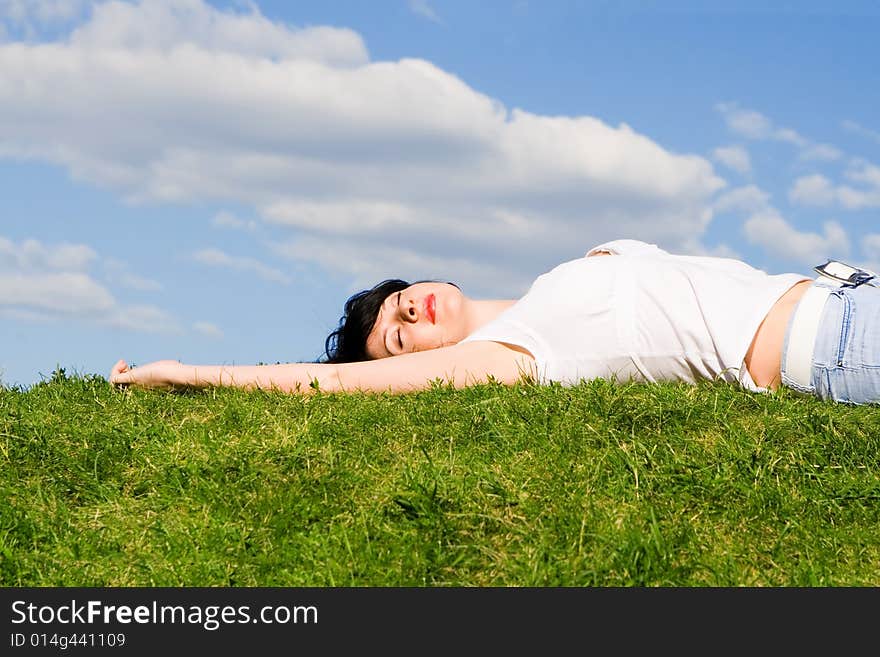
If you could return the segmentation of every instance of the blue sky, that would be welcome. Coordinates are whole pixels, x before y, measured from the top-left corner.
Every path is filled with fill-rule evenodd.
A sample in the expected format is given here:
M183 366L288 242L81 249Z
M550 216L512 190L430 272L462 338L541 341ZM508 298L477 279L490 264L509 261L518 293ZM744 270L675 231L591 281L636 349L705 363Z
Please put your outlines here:
M772 273L804 272L829 257L880 269L880 45L880 6L876 2L494 1L476 2L435 0L206 2L202 0L0 0L0 383L29 387L57 369L105 375L118 357L136 364L169 357L187 362L240 364L315 360L348 295L386 277L454 279L472 297L517 298L538 274L602 241L623 236L653 242L671 251L741 258Z

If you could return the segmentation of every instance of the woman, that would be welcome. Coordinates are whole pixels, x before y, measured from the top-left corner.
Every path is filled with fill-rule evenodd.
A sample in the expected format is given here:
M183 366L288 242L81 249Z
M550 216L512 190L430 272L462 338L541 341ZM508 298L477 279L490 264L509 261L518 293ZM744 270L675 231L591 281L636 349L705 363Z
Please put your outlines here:
M324 362L249 366L199 366L164 360L131 369L122 359L111 370L110 383L155 388L230 386L300 392L357 390L403 392L425 389L437 381L461 387L491 380L510 385L524 377L568 385L595 378L643 382L725 380L759 393L785 386L826 399L851 403L880 402L880 290L871 272L841 268L814 279L794 273L770 275L735 259L673 255L651 244L623 238L594 247L584 257L560 265L535 280L527 294L518 300L476 300L465 296L455 284L425 281L410 285L394 278L350 298L339 326L327 339Z

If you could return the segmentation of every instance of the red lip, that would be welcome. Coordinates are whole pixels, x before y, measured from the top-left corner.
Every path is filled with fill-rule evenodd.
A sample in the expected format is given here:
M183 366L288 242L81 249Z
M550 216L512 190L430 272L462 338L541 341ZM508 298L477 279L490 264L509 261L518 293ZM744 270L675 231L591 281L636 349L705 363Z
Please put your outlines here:
M431 294L424 298L424 308L425 314L432 324L435 323L435 303L436 305L435 296Z

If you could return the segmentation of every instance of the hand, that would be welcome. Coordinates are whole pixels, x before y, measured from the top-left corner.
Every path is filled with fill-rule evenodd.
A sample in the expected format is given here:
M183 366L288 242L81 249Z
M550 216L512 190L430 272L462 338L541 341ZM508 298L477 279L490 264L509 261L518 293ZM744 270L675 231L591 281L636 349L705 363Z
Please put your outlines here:
M113 367L110 374L110 383L119 387L124 387L130 385L150 389L165 389L185 385L182 374L185 366L178 361L172 360L164 360L152 362L140 367L130 368L126 362L120 359Z

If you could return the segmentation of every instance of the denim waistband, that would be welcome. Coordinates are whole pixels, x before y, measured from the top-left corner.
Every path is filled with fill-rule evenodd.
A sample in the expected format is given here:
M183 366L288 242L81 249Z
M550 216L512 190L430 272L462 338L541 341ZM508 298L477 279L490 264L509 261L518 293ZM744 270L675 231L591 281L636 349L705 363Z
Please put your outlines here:
M785 334L782 358L782 382L786 387L826 399L854 403L871 403L880 401L880 288L869 283L854 287L838 287L831 289L822 309L810 360L810 375L808 385L799 385L788 376L785 365L790 343L791 331L797 313L793 313Z

